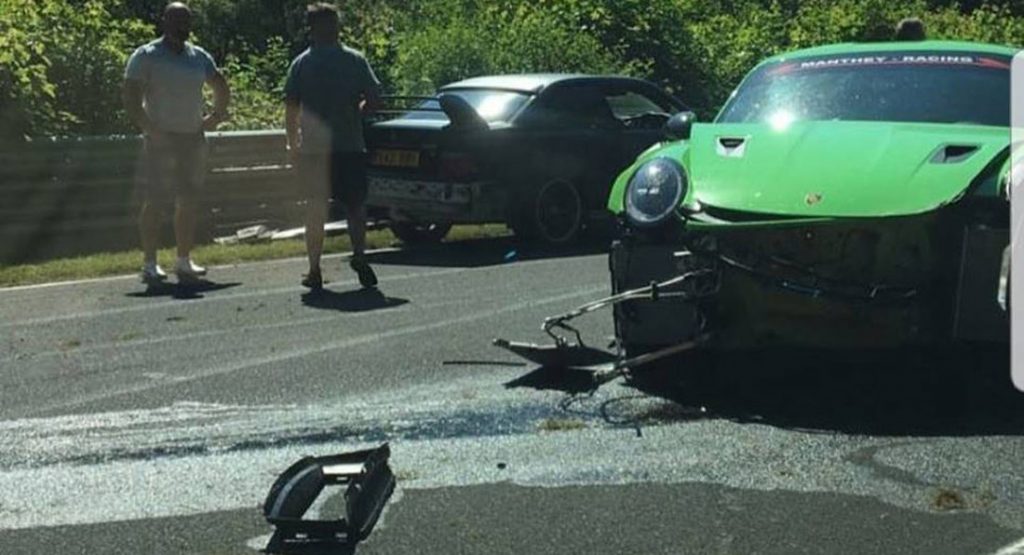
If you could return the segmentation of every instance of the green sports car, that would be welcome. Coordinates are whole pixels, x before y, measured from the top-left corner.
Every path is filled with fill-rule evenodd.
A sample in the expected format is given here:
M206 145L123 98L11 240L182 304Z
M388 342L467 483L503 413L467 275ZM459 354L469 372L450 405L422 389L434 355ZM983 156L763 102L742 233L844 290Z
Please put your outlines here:
M676 114L666 127L672 139L648 149L616 180L607 205L624 224L624 236L613 245L610 264L614 292L642 292L615 306L616 335L626 354L647 352L670 345L698 344L714 348L800 347L863 348L959 341L1008 341L1007 295L1009 206L1007 191L1010 169L1020 157L1012 151L1010 131L1010 68L1015 49L976 43L931 41L832 45L788 53L765 60L744 79L712 123L697 123L690 113Z

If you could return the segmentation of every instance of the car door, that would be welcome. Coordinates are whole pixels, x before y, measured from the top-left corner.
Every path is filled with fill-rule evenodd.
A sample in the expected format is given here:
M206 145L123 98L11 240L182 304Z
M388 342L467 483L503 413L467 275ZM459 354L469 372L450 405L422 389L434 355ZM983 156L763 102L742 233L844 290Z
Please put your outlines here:
M529 154L531 173L539 176L532 179L545 179L556 178L569 180L577 187L588 209L603 206L608 188L607 177L614 168L620 155L618 141L623 125L613 116L599 82L582 80L555 84L544 91L523 115L521 123L530 130Z
M671 98L648 86L643 82L611 85L604 87L603 91L605 101L616 120L620 123L614 156L617 174L635 160L637 156L652 145L665 139L664 126L673 113L682 109Z

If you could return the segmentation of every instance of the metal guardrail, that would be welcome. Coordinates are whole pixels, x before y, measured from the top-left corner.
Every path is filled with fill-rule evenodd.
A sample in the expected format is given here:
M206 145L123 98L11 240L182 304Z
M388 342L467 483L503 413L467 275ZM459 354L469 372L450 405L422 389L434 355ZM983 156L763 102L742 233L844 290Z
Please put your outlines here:
M136 218L138 205L135 182L141 145L140 136L91 137L34 139L16 148L0 151L0 263L11 263L57 256L77 255L137 246ZM301 220L301 211L286 157L284 130L220 132L206 134L210 144L209 173L203 197L199 239L208 239L219 231L260 223L276 225L297 225Z

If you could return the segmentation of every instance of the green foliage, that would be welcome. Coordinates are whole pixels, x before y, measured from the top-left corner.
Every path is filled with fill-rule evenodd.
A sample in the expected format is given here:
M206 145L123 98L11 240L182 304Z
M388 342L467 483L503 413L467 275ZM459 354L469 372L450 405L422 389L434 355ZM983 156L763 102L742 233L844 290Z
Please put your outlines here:
M65 0L0 0L0 140L14 140L29 134L93 134L123 131L127 123L120 108L120 84L125 62L132 49L153 34L149 27L137 21L111 19L104 0L88 0L72 4Z
M281 37L273 37L265 42L263 54L250 56L243 60L234 55L229 55L223 65L222 69L231 87L233 98L232 119L221 127L225 130L238 130L279 128L283 126L284 114L282 101L284 80L290 61L287 47Z
M1016 11L1009 6L1013 5L1008 1L1005 5L994 5L984 6L966 15L961 13L954 6L928 13L924 19L933 37L1019 45L1024 41L1024 18L1020 12L1024 10L1018 1Z
M701 0L348 0L340 3L343 42L365 52L390 93L430 93L439 85L475 75L511 72L570 72L623 73L648 78L672 91L706 118L711 117L747 72L764 57L793 49L835 42L886 40L901 17L918 16L925 20L930 37L1021 45L1024 40L1024 4L1016 0ZM0 140L30 134L105 133L131 130L120 108L120 85L125 59L135 47L152 37L166 0L0 0ZM288 62L308 45L303 26L306 0L190 0L195 15L193 40L214 54L228 76L234 95L232 129L279 127L282 119L281 88Z
M433 6L444 8L416 18L427 17L427 25L411 26L396 38L397 52L388 74L395 89L404 93L428 93L443 84L473 76L501 73L557 72L635 73L636 65L627 61L614 46L609 48L592 35L580 32L565 18L554 17L541 5L526 3L498 6L483 2L467 2L460 0L440 0Z
M33 125L39 128L46 128L58 121L54 100L56 95L52 84L47 78L47 62L43 55L43 45L37 42L29 42L27 29L14 27L12 21L12 2L6 1L0 5L0 143L16 139L33 131Z

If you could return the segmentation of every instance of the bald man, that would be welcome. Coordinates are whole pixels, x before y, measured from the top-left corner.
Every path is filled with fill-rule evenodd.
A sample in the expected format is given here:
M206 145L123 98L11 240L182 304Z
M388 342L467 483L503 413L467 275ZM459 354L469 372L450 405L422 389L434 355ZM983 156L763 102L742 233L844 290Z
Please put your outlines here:
M147 283L164 281L166 274L156 261L161 212L173 202L177 259L174 269L180 281L195 280L207 272L191 260L197 213L197 197L205 179L207 146L204 132L211 131L228 118L230 95L228 84L211 57L205 50L188 42L191 31L192 11L182 2L171 2L164 10L161 24L163 36L135 50L127 62L123 95L125 108L130 118L144 134L143 171L139 181L142 204L139 216L139 227L144 258L142 276ZM203 84L213 88L214 106L212 113L204 114Z

